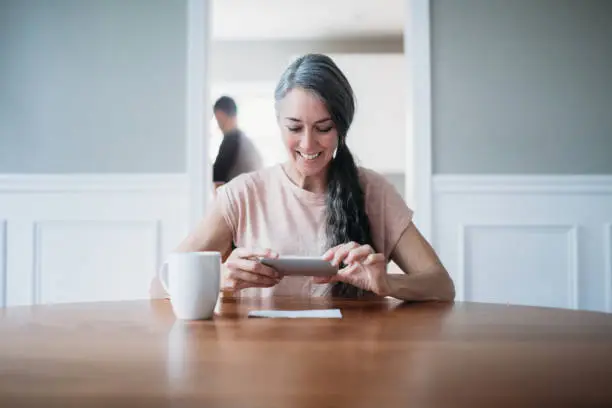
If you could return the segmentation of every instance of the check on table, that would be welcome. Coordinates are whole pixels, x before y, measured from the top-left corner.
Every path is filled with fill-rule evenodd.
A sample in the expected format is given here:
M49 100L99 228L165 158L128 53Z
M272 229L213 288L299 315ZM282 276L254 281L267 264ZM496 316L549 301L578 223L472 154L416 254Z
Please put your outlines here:
M403 303L393 300L341 300L281 298L257 299L224 297L219 300L213 320L190 322L176 320L168 302L163 300L69 304L0 309L0 407L334 407L612 407L612 315L592 312L476 303ZM340 314L342 318L249 318L250 312L257 311L294 311L293 317L316 310L315 315Z
M343 318L340 309L325 309L319 310L313 309L315 310L254 310L249 312L248 317L284 318Z

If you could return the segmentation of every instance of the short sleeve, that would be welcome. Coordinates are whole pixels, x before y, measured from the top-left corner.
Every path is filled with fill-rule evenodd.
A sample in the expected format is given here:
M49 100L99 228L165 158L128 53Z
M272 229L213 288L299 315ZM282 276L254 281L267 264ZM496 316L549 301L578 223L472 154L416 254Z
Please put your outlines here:
M384 254L385 258L389 261L391 255L403 233L411 224L413 220L413 211L406 203L393 184L392 184L383 176L370 170L364 170L364 175L366 178L366 205L374 242L377 251Z
M413 220L413 210L410 208L394 186L388 182L382 185L383 191L383 195L385 199L385 257L388 259L405 231L411 224Z

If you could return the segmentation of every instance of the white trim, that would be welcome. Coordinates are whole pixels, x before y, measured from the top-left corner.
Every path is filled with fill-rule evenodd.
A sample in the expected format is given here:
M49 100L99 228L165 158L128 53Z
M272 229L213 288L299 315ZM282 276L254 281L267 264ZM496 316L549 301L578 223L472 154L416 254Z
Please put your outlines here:
M462 301L466 301L466 250L467 252L466 243L466 235L468 226L464 224L459 224L457 232L458 233L457 246L458 263L457 265L458 275L455 280L457 300Z
M203 215L212 193L212 166L208 157L208 152L210 143L209 120L212 114L212 109L209 102L210 91L209 86L210 68L209 64L211 33L211 2L204 0L188 0L187 25L187 72L186 91L187 97L187 115L186 119L187 127L187 149L186 154L190 188L190 225L195 224Z
M33 247L32 254L31 297L30 304L33 305L37 305L41 304L42 294L42 272L41 249L41 222L33 222L33 239L32 243Z
M32 222L33 233L32 236L32 259L31 282L31 305L38 305L43 303L43 291L42 283L43 275L41 235L45 226L54 225L81 225L85 224L131 226L152 226L154 231L154 245L153 249L154 253L156 268L159 268L161 259L162 223L162 219L130 219L124 220L118 219L114 220L88 219L69 220L65 219L46 219Z
M7 278L8 256L8 245L7 238L8 240L7 226L8 224L6 219L2 219L4 220L0 220L0 237L2 240L2 246L0 246L0 260L1 258L0 267L0 308L3 308L7 306Z
M570 303L570 308L577 310L580 308L580 297L579 274L579 229L578 225L572 225L567 232L568 246L568 260L570 269L568 275L568 287Z
M430 19L430 0L406 0L406 20L404 32L404 50L407 61L407 100L409 109L407 111L407 133L412 135L412 147L407 140L406 179L414 177L414 187L407 180L406 189L414 188L415 222L426 239L432 241L432 217L433 213L432 204L432 135L431 94Z
M453 194L452 193L466 194L479 193L509 194L522 193L547 194L612 194L612 175L500 175L489 174L485 175L435 175L432 180L435 193Z
M606 309L608 313L612 313L612 223L607 223L605 227L604 236L604 251L605 257L604 264L605 272L604 270L605 277L604 281L605 283L604 294L605 292Z
M175 191L186 192L188 188L188 178L186 174L56 174L0 174L0 193L15 193L50 192L56 193L75 192L110 192Z
M479 223L459 224L458 255L458 294L462 297L458 300L466 301L466 280L467 276L466 271L467 266L465 254L467 249L466 245L467 241L466 237L469 230L488 228L495 229L523 229L540 230L557 229L562 231L566 235L567 241L568 271L567 276L568 282L568 291L567 295L568 303L567 308L578 310L579 306L579 270L578 225L574 224L550 223L487 223L477 222Z

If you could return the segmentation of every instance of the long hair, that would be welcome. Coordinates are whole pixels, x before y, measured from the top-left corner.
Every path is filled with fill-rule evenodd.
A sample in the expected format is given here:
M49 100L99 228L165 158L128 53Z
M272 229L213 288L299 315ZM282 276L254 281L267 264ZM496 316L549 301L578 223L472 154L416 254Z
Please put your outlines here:
M326 235L328 248L352 241L362 244L368 244L374 247L372 240L369 220L365 208L364 192L360 182L358 169L346 142L346 137L355 113L355 102L352 88L347 79L329 56L318 54L307 54L297 59L285 70L275 90L275 98L277 105L293 88L300 88L316 94L324 103L338 132L338 141L336 153L329 166L327 178L326 213ZM333 287L332 294L336 296L353 297L364 296L365 290L338 281Z

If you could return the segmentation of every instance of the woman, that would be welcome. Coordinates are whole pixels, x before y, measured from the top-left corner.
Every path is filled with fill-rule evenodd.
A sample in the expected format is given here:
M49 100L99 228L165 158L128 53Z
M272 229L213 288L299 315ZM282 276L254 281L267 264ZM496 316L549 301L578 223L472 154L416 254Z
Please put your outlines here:
M412 222L412 213L392 185L380 175L370 170L357 167L345 141L354 115L355 105L351 87L344 75L329 57L311 53L298 59L290 65L282 76L275 91L277 119L289 158L286 163L240 176L219 189L212 210L192 233L179 246L178 251L217 251L222 252L227 271L223 287L249 295L269 296L273 294L318 296L328 294L351 297L373 294L407 300L454 300L454 284L431 247L424 239ZM342 267L334 278L288 277L280 278L274 270L259 263L258 257L278 254L320 256ZM388 274L386 268L389 260L395 262L405 274Z

